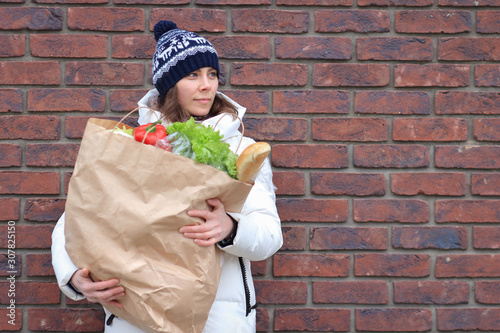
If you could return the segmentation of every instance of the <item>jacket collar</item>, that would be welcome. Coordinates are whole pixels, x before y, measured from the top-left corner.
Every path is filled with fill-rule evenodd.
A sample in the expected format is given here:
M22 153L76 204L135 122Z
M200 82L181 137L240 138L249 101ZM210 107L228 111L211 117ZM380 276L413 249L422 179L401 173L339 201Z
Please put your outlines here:
M240 136L239 127L247 109L217 90L217 95L226 100L236 107L239 119L233 120L231 116L222 114L212 118L200 122L205 126L212 126L217 132L217 129L226 141L229 137ZM156 121L161 118L161 113L152 109L153 102L159 94L156 89L152 89L142 98L138 101L139 111L139 116L138 123L141 125ZM170 124L166 121L163 125L167 126Z

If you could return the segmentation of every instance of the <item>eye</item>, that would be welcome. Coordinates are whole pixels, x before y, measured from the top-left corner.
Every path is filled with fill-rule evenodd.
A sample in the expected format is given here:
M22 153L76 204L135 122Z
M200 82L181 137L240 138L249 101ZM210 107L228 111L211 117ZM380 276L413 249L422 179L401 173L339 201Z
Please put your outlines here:
M213 70L214 71L211 71L207 74L212 78L216 78L217 76L217 71Z

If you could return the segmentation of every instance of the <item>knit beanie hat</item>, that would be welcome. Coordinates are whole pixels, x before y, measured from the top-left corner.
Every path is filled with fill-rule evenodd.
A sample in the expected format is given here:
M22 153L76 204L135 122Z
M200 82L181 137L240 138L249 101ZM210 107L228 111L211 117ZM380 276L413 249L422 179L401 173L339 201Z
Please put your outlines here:
M204 38L194 33L179 29L174 22L164 20L157 23L154 28L154 35L157 42L156 48L152 62L152 67L153 83L162 98L170 88L174 86L177 82L190 73L204 67L211 67L217 70L217 75L219 75L219 60L217 52L211 43Z

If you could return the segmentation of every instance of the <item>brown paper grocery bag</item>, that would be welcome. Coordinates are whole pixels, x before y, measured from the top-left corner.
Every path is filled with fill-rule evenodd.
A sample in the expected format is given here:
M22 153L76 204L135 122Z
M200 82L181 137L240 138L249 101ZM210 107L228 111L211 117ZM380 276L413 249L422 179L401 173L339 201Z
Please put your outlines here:
M86 127L67 195L65 232L67 253L78 268L88 268L95 280L118 278L127 295L119 301L125 309L105 306L115 315L148 332L201 332L216 294L221 272L221 256L217 247L201 247L178 232L180 226L202 222L198 219L187 216L186 211L192 209L208 209L205 199L219 197L228 212L239 212L252 186L231 178L225 173L207 165L198 164L191 160L112 132L117 122L110 120L91 118Z

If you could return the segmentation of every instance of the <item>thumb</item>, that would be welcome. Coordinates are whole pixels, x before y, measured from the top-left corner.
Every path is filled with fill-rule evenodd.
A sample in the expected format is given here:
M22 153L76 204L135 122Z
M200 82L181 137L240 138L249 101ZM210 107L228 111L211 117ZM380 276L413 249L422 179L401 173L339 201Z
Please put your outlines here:
M80 275L85 278L88 278L90 274L90 271L86 268L84 268L80 270Z
M222 202L217 198L210 198L212 199L207 199L207 204L208 204L213 207L213 210L220 209L218 208L223 207Z

